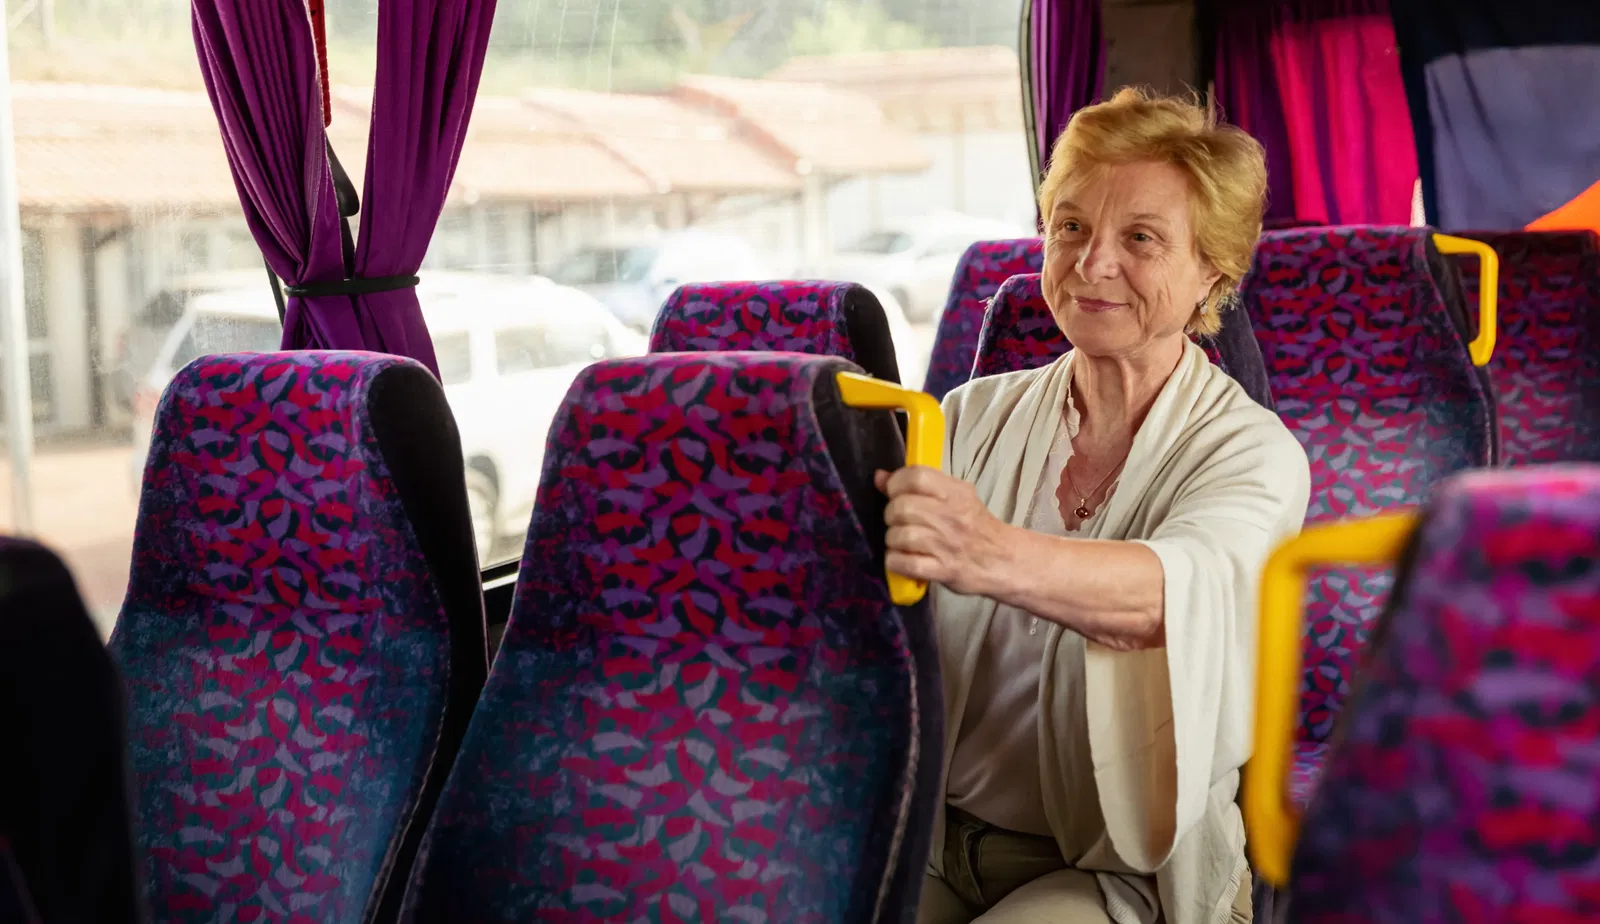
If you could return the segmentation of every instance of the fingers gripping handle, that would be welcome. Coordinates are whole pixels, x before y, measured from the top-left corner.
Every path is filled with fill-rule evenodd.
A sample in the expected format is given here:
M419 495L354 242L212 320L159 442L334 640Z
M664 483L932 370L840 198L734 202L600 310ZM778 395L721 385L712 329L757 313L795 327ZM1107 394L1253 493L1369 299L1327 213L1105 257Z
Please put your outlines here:
M897 409L906 411L908 418L906 441L906 464L942 468L945 423L939 403L929 394L855 373L843 372L837 374L839 392L844 403L852 408ZM886 575L891 598L896 605L905 606L919 602L927 592L927 583L888 571Z

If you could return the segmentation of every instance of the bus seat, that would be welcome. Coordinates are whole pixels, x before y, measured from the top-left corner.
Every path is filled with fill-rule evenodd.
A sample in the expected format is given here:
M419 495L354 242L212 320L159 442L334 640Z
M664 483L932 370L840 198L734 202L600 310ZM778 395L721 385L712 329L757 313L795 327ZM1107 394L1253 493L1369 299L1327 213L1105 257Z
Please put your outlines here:
M416 361L369 353L293 352L202 357L178 373L161 400L144 477L127 597L111 643L126 678L138 844L149 902L158 920L380 920L397 909L408 867L488 669L483 611L457 432L440 384Z
M1362 516L1423 501L1434 483L1454 472L1491 464L1494 426L1492 398L1467 353L1462 306L1448 304L1432 267L1442 264L1426 228L1339 227L1281 231L1264 234L1241 293L1259 342L1279 414L1307 450L1313 479L1308 523ZM1319 570L1310 579L1297 774L1306 792L1340 705L1347 694L1351 670L1392 581L1387 568L1338 568Z
M1301 825L1290 877L1294 920L1306 924L1448 921L1593 921L1600 914L1600 753L1595 742L1600 706L1594 681L1600 670L1600 468L1590 464L1467 473L1439 487L1401 567L1394 598L1385 611L1335 739L1325 773Z
M1552 232L1517 231L1458 234L1490 244L1501 257L1498 342L1489 370L1499 401L1502 461L1511 466L1577 461L1600 462L1600 238L1592 231ZM1477 298L1476 260L1463 264L1462 281L1470 303Z
M4 836L0 834L0 921L11 922L18 924L41 924L31 896L28 892L14 854ZM128 916L120 920L137 920L137 917Z
M18 909L40 921L138 921L140 917L131 825L121 681L67 569L57 555L30 541L0 538L0 753L0 842L10 857L0 857L0 894L11 888L12 908L0 897L0 921L17 920Z
M944 310L940 317L923 390L942 400L945 394L971 377L980 334L987 305L1003 283L1012 276L1041 273L1043 258L1042 238L1034 238L979 242L970 246L958 264Z
M682 285L666 300L651 332L650 353L718 351L786 351L842 357L860 365L870 376L899 384L900 374L888 321L878 298L869 289L853 283L776 281L696 284Z
M1042 291L1042 277L1038 274L1016 275L1003 283L987 309L973 367L973 378L1034 368L1048 364L1072 348L1056 324ZM1213 363L1241 384L1248 395L1264 407L1274 407L1259 349L1244 313L1231 309L1224 317L1223 329L1214 335L1197 340Z
M875 468L896 469L906 456L892 412L845 408L834 374L859 368L837 357L728 352L663 354L599 362L581 373L554 423L510 622L457 765L429 832L401 920L411 922L514 920L914 921L938 793L942 714L935 644L927 603L894 607L883 574L885 498L871 484Z

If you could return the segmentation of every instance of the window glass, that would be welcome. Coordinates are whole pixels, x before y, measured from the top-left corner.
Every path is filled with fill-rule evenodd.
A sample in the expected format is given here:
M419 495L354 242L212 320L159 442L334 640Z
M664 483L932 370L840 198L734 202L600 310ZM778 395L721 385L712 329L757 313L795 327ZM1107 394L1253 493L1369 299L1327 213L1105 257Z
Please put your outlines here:
M579 317L572 317L567 323L551 329L546 336L546 365L556 367L576 364L583 365L613 356L613 344L604 324L597 319Z
M495 333L496 368L499 375L512 375L532 371L546 365L545 358L547 349L543 330L535 327L500 330Z
M243 318L223 315L198 315L177 348L171 363L171 369L174 373L201 356L226 353L276 351L281 345L281 328L276 319Z
M906 233L884 231L870 233L861 238L853 245L845 249L851 252L864 254L885 255L901 253L910 249L914 243L912 237Z
M891 324L905 381L920 383L951 273L940 261L903 260L916 228L965 216L1031 233L1033 206L1015 50L1021 0L567 0L500 4L462 159L420 272L425 282L455 280L475 292L449 308L453 328L434 337L442 378L450 390L467 461L496 474L497 540L483 550L485 562L515 558L532 509L549 425L576 372L591 361L645 352L647 332L672 284L713 280L836 278L866 283L904 308ZM101 628L109 631L124 595L142 470L158 398L181 362L206 352L276 348L280 335L273 308L202 312L207 299L271 305L261 255L247 226L198 68L187 0L55 0L16 6L8 34L24 247L28 376L35 427L31 531L65 555ZM358 184L364 173L378 2L344 0L326 5L333 117L328 140ZM493 347L476 368L530 372L474 379L473 344ZM545 311L527 323L508 321L503 302ZM16 505L0 505L0 531L18 528Z
M436 336L434 340L435 355L439 365L440 378L443 385L450 386L468 382L472 377L472 360L470 338L468 334L461 332L453 332Z

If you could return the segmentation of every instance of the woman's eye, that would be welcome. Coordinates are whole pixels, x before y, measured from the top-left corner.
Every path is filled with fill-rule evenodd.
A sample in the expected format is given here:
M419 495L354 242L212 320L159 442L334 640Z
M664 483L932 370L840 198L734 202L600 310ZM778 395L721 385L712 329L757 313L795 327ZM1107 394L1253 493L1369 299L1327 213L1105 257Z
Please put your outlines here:
M1135 232L1131 235L1131 239L1137 243L1147 243L1154 240L1152 236L1144 232Z

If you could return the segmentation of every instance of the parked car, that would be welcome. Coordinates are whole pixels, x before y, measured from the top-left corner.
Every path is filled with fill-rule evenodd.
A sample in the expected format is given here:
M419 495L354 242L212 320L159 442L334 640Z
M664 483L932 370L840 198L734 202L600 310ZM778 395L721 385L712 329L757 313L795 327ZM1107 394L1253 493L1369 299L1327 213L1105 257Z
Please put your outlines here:
M644 353L645 339L621 324L593 297L542 278L511 281L434 274L420 292L424 316L433 339L441 380L460 433L467 470L467 490L480 562L500 560L503 541L522 535L531 517L548 430L578 371L598 359ZM160 394L180 369L201 356L215 353L276 351L281 337L274 300L260 298L255 286L191 294L180 321L173 327L136 391L133 460L136 476L143 471Z
M772 279L772 268L747 241L737 236L703 231L672 232L653 241L585 247L567 256L550 274L552 281L589 293L606 305L619 320L641 333L647 333L664 301L678 286L688 283Z
M858 282L887 290L900 303L909 321L914 324L936 322L944 306L959 258L971 244L980 241L1028 236L1031 232L1007 223L960 215L946 214L890 224L840 249L828 263L821 275Z
M171 331L183 318L190 299L198 295L224 290L249 291L256 300L270 306L275 304L264 268L257 270L193 275L176 278L145 302L134 314L118 339L110 365L108 379L114 399L131 412L135 393L144 375L156 360Z

